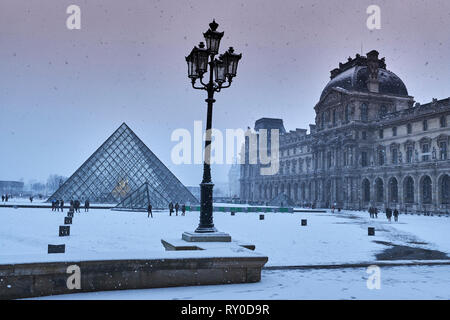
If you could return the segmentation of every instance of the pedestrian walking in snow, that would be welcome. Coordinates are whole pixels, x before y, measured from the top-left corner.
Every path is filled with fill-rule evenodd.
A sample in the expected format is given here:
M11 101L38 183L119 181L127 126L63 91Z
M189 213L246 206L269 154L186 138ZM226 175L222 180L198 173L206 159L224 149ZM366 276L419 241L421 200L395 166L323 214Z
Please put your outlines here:
M85 212L89 212L90 203L88 199L85 201L85 203L84 208L85 206Z
M181 208L182 214L182 216L185 216L186 208L185 204L182 204Z
M173 212L173 209L174 207L172 202L170 202L169 205L169 216L171 216Z
M378 218L378 208L375 207L374 210L374 217L377 218Z
M61 212L63 212L64 204L64 200L61 199L60 202L60 206Z
M386 216L388 221L391 222L392 212L390 208L386 208Z
M374 207L369 207L368 211L369 213L370 218L373 218L373 213L374 215L373 208Z
M56 207L56 211L60 212L59 211L60 205L59 200L56 200L55 207Z
M175 207L176 216L178 216L179 205L178 202L176 202Z
M395 209L393 213L395 223L396 222L398 222L398 219L399 213L397 209Z
M147 210L148 212L148 218L151 216L153 219L152 210L152 205L149 203Z

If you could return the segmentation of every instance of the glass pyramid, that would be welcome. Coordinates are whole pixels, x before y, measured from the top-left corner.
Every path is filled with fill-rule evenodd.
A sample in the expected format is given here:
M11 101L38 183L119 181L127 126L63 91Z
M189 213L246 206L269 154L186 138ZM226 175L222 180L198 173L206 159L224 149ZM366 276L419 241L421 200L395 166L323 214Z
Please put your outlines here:
M274 206L285 207L287 206L292 207L296 205L294 203L289 196L284 193L280 193L280 194L274 197L268 204L270 206Z
M169 201L197 204L197 200L175 176L136 135L124 122L81 166L47 201L64 199L64 201L77 200L83 201L88 200L92 203L119 203L145 183L147 183L152 193L159 194L158 201L166 201L163 207L167 208Z

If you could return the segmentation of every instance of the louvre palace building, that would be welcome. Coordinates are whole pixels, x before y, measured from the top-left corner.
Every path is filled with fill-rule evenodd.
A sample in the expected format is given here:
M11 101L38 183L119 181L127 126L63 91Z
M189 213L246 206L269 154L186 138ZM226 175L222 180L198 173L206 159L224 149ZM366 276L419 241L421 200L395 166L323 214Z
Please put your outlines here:
M260 129L280 129L279 170L275 175L260 175L261 163L249 164L248 158L249 144L247 137L245 146L246 160L240 171L240 197L244 202L264 204L281 193L286 194L297 206L329 207L333 205L346 209L365 209L373 205L382 210L388 206L403 211L436 212L450 212L450 161L449 157L450 129L450 98L441 100L435 99L426 104L416 103L401 79L387 68L384 58L379 59L379 53L373 50L365 56L357 55L330 72L331 79L324 89L315 108L315 124L310 126L308 134L306 128L286 132L281 119L263 118L256 121L254 131L257 137Z

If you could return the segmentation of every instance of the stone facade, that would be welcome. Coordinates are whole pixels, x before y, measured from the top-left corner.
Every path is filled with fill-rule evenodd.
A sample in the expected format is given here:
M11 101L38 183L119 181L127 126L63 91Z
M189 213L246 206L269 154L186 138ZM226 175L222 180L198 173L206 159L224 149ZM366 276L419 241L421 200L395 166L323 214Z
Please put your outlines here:
M431 103L420 105L409 94L401 79L386 69L385 59L378 59L378 52L370 51L366 57L358 55L331 71L331 80L324 90L315 108L315 125L310 125L310 133L305 129L285 132L281 119L260 119L254 130L257 136L260 129L272 128L275 120L280 130L280 169L276 175L260 175L261 164L249 164L247 160L241 167L241 200L247 202L266 203L283 191L299 206L315 205L319 207L329 207L335 204L339 207L350 209L365 209L370 206L398 208L403 211L450 212L450 98L441 100L433 99ZM246 156L248 160L248 145L245 145Z

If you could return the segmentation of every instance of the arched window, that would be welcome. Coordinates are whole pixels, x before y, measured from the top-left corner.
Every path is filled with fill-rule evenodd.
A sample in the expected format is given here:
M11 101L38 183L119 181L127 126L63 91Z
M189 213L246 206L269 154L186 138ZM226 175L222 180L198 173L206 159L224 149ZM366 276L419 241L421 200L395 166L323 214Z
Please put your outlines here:
M422 180L421 188L422 194L422 200L423 204L431 204L432 202L432 182L430 177L429 176L425 176Z
M445 175L442 179L441 184L441 200L442 204L450 205L450 177L449 175Z
M376 181L376 187L375 185L376 195L376 201L379 202L383 202L384 196L384 188L382 179L378 178Z
M411 177L407 177L404 181L404 199L405 203L414 203L414 182L412 178Z
M389 194L390 202L394 202L394 203L398 202L398 183L396 178L391 178L389 182Z
M363 202L366 203L370 201L370 183L368 179L364 179L362 183L362 190Z

